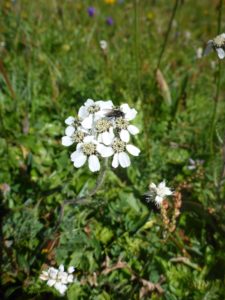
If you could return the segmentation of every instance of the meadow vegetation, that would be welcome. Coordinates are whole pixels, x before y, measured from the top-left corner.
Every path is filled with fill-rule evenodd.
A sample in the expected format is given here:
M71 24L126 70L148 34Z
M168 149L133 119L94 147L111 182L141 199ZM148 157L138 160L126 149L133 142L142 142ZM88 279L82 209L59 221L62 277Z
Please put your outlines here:
M1 299L84 299L107 300L114 299L225 300L225 186L225 83L224 60L220 60L214 51L202 57L202 51L210 39L225 31L225 7L222 0L163 0L85 1L59 0L15 1L1 0L0 8L0 138L1 258ZM132 141L142 151L138 157L131 157L131 167L114 169L106 163L103 167L105 173L91 172L86 165L76 170L70 159L70 149L63 146L61 141L65 128L65 119L69 116L76 116L80 107L89 98L96 100L112 100L117 107L126 102L138 111L134 123L141 131ZM68 286L68 290L64 297L38 277L49 265L58 268L61 263L66 267L74 266L76 281ZM174 192L173 197L169 197L159 209L147 196L150 183L158 184L164 180ZM107 41L106 48L102 47L101 41Z

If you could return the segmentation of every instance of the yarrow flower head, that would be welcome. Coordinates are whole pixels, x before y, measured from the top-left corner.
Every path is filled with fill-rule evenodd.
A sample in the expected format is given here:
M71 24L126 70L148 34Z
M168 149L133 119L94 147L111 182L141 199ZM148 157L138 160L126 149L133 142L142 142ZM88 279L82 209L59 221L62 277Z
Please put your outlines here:
M51 287L53 287L62 295L64 295L68 287L68 284L74 282L74 277L72 274L75 270L76 269L72 266L69 267L67 271L68 272L64 271L64 266L62 265L60 265L58 270L57 268L51 267L46 271L42 271L42 272L39 278L44 281L47 281L47 285Z
M150 183L149 188L149 192L147 195L150 200L155 202L156 206L159 207L160 207L162 203L166 196L169 196L173 194L173 193L169 187L167 187L165 181L162 181L162 182L158 184L158 186L154 183Z
M225 33L223 33L217 36L213 39L208 41L207 45L204 51L204 55L206 55L210 53L213 49L216 51L219 58L222 59L225 57Z
M131 165L128 153L134 156L138 156L140 152L138 148L130 143L131 135L135 135L139 133L139 129L130 123L136 116L137 112L134 108L130 108L128 104L123 104L118 107L114 106L111 100L103 101L104 100L95 101L89 98L79 109L77 118L70 116L65 121L66 125L68 125L65 131L65 136L62 137L62 144L65 146L70 146L76 143L76 150L71 155L71 160L76 168L81 168L87 161L90 170L93 172L99 171L101 167L101 161L109 157L112 157L112 165L115 169L119 166L125 168Z

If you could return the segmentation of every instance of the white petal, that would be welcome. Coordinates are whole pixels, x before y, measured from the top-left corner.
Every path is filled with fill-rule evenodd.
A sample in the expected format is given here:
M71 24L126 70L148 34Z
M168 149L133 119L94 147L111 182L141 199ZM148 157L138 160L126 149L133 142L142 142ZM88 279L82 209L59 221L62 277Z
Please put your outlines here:
M139 129L137 127L133 125L129 125L127 128L129 132L133 135L135 135L139 133Z
M61 264L59 267L59 271L62 272L64 272L64 265Z
M82 149L81 149L83 145L83 143L78 143L76 147L76 150L78 150L82 151Z
M209 41L208 41L207 45L203 53L203 56L207 55L212 51L213 47L213 41L211 40Z
M104 109L112 109L113 105L112 101L111 100L105 101L99 100L101 101L97 101L96 104L97 105L99 105L102 111L103 108Z
M107 147L101 144L98 144L96 148L97 152L103 157L105 158L108 157L112 156L114 152L113 151L112 147Z
M50 279L47 281L47 285L51 287L56 283L56 280L52 279Z
M131 109L128 104L123 104L120 106L121 110L125 113L125 119L129 121L134 119L136 117L137 111L135 109Z
M74 123L75 119L74 117L70 116L65 120L65 124L70 125L72 125Z
M164 190L165 195L171 195L174 193L167 187L165 187Z
M195 161L191 158L189 160L190 164L195 165Z
M67 272L60 272L58 276L58 279L62 282L60 283L67 284L68 282L68 276Z
M111 145L114 137L114 134L113 134L109 132L103 132L101 136L102 142L106 145Z
M68 126L65 131L66 136L67 136L71 137L74 133L75 132L75 128L72 126Z
M165 188L166 184L164 179L161 183L160 182L158 187L161 188Z
M67 289L67 286L61 283L57 282L54 286L56 289L57 290L59 291L61 295L65 295L64 294Z
M71 146L73 143L73 139L72 141L71 137L67 136L63 136L62 139L62 145L67 146Z
M89 116L84 119L81 123L82 126L86 129L91 129L93 125L93 116L91 113Z
M127 130L123 129L122 129L119 134L122 141L126 142L125 143L129 142L130 136L129 132Z
M112 166L113 168L117 168L119 165L118 153L115 153L113 157Z
M129 113L130 108L128 104L126 103L127 104L122 104L120 107L121 110L126 114L128 111Z
M74 279L74 276L73 275L69 275L67 279L68 283L72 283Z
M140 149L133 145L129 144L126 146L126 150L131 154L134 156L138 156L140 153Z
M76 269L72 266L71 265L68 269L68 273L73 273L75 270Z
M97 137L98 144L99 143L103 143L102 134L103 133L99 133Z
M118 155L119 162L122 168L124 168L129 167L131 163L130 160L130 159L127 153L123 152L120 152Z
M86 118L86 116L87 118L89 114L87 110L87 107L83 106L81 106L78 112L78 117L82 120Z
M99 171L100 169L100 163L98 157L95 155L90 155L89 159L88 160L89 169L93 172Z
M74 163L74 165L77 169L78 168L82 167L85 163L87 159L87 156L82 153L84 152L82 152L78 150L74 152L71 155L71 159Z
M94 100L92 99L87 99L85 103L83 104L87 107L89 107L95 104Z
M95 137L91 135L84 137L84 141L83 139L84 143L96 142L95 141Z
M156 184L154 183L150 183L150 188L155 190L156 188Z
M225 57L225 51L221 48L216 48L217 53L219 58L222 59Z
M161 205L161 204L163 200L163 198L162 197L157 195L155 199L155 201L158 206Z
M192 165L193 166L187 166L188 171L189 170L193 170L196 169L196 166Z
M130 111L126 113L125 117L126 119L126 120L130 121L134 119L136 117L137 111L134 109L130 109Z
M40 279L46 281L44 280L48 280L49 276L48 272L44 271L42 271L42 275L41 273L39 277Z
M49 277L52 279L56 279L58 272L58 270L53 267L50 267L48 271Z

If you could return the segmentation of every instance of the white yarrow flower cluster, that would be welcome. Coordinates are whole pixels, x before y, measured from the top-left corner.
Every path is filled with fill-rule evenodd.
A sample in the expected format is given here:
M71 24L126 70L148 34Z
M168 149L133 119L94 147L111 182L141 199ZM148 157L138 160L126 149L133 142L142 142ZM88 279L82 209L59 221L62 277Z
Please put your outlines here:
M150 199L150 200L154 201L157 207L161 206L162 203L166 196L169 196L173 194L173 193L169 187L167 187L165 181L162 181L162 182L158 184L158 187L155 183L151 183L149 186L150 193L149 191L148 195Z
M47 281L47 285L51 287L53 287L62 295L64 295L68 287L68 284L74 282L74 277L72 274L75 270L76 269L72 266L69 267L66 273L64 270L64 266L62 265L60 265L58 270L57 268L51 267L46 271L42 271L42 272L39 278L44 281Z
M206 55L212 51L214 49L217 53L217 54L220 59L224 59L225 57L225 33L223 33L217 36L213 39L208 41L206 48L204 52L204 55Z
M130 123L136 116L137 112L134 108L130 108L128 104L123 104L119 107L114 106L111 100L105 101L100 100L96 101L89 99L79 108L77 120L71 116L66 119L65 122L68 126L65 131L65 136L62 137L62 144L65 146L70 146L76 143L76 150L71 155L71 159L76 168L81 168L87 161L90 171L95 172L100 170L100 160L107 158L112 156L112 166L116 169L119 165L123 168L129 167L131 163L129 155L138 156L140 152L138 148L130 143L131 136L139 133L139 129Z

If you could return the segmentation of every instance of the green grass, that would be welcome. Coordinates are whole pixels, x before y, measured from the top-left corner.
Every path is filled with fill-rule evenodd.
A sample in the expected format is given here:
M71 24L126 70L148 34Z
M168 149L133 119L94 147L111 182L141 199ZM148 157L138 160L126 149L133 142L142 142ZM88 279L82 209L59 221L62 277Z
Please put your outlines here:
M0 187L2 226L2 253L1 264L3 288L1 298L13 299L56 299L59 295L38 279L44 264L57 266L61 263L76 266L77 282L71 286L65 299L161 299L172 300L225 299L224 283L225 251L224 230L224 206L225 116L224 86L225 82L224 61L221 61L220 82L216 118L213 117L217 88L219 62L215 52L201 59L196 58L197 47L205 47L208 40L216 36L218 28L219 1L206 0L198 1L178 1L170 31L168 27L175 1L125 1L121 4L108 5L101 1L53 1L0 1L0 167ZM56 230L61 203L84 194L94 186L97 176L90 173L87 167L76 170L69 159L70 151L60 144L65 127L64 121L70 114L75 115L80 107L88 98L99 99L112 99L115 104L127 103L139 111L135 124L142 130L134 142L141 150L141 156L132 158L132 166L125 170L107 170L104 184L98 192L88 203L65 206L64 216ZM150 182L161 182L164 178L175 191L179 186L182 194L182 212L178 220L176 231L165 238L161 215L153 212L143 198ZM160 62L160 69L167 84L166 93L159 85L156 79L156 70L163 45L165 46ZM153 283L159 283L164 292L160 294L157 288L143 296L143 279ZM189 158L204 160L204 164L193 171L188 170ZM108 55L103 55L99 45L100 40L108 41ZM86 10L90 5L96 7L96 15L91 19ZM225 30L224 5L221 10L221 33ZM114 19L114 26L108 26L105 21L109 15ZM127 265L121 269L115 267L119 259ZM182 262L172 262L176 257L187 257ZM97 284L93 284L93 273L97 278ZM168 39L165 45L165 36L168 31ZM11 188L7 193L5 183ZM111 262L106 267L107 256ZM105 270L114 266L115 270Z

